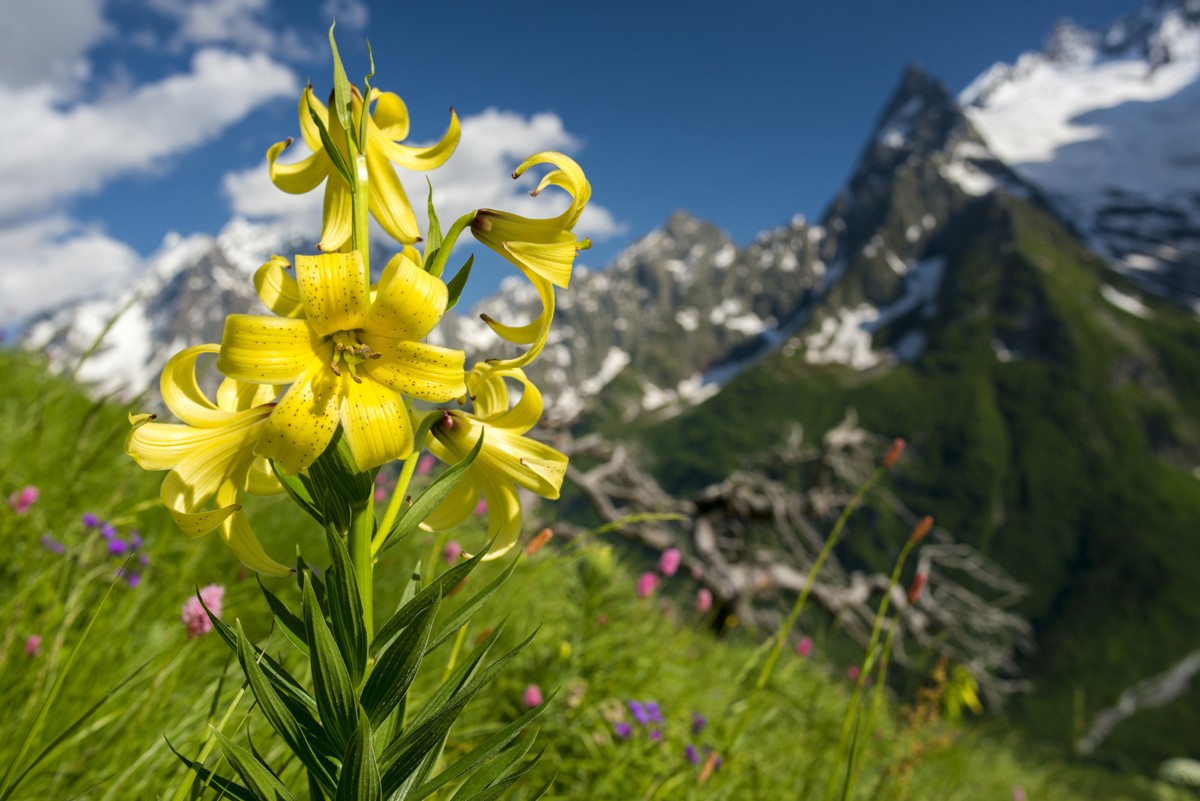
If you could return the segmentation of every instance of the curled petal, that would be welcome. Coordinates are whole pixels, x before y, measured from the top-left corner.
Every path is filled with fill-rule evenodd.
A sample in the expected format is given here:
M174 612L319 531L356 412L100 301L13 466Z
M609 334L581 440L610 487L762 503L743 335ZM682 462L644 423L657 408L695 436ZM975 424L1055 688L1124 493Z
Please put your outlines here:
M342 376L341 424L352 454L360 470L368 470L390 461L407 458L411 454L413 446L413 432L403 397L387 387L374 381L355 382L348 374Z
M511 241L503 243L504 250L510 255L512 260L524 266L534 273L544 278L556 286L563 288L567 288L577 252L577 241L572 234L564 232L554 242L546 243Z
M565 189L572 197L571 206L554 220L560 229L572 229L577 222L584 208L590 200L591 188L583 171L574 160L562 153L551 151L545 151L529 156L514 172L514 177L518 177L535 164L549 163L558 168L544 177L535 191L535 195L550 184Z
M326 252L337 251L351 239L353 224L353 214L351 194L341 176L336 174L331 175L325 186L322 237L317 249Z
M486 478L481 481L483 495L487 504L489 537L494 539L491 549L483 558L484 561L493 560L503 556L518 542L522 525L522 512L519 497L511 483Z
M405 252L394 256L385 268L378 284L375 300L370 309L363 327L371 334L402 340L417 340L426 336L443 316L448 300L448 291L444 282L421 269Z
M490 426L518 434L524 434L536 424L543 412L543 401L540 391L527 377L523 371L517 368L507 369L484 363L475 367L467 377L468 392L474 400L474 412L476 417ZM522 384L523 392L517 404L510 409L507 389L504 384L504 378L511 378Z
M394 169L385 155L369 143L366 152L367 166L370 177L368 196L370 212L388 234L400 242L410 245L419 239L419 230L405 191Z
M241 510L237 511L225 518L221 523L221 537L234 554L243 564L257 572L268 575L283 576L292 574L290 569L272 559L266 552L251 527L245 514ZM232 503L236 501L236 488L228 485L223 487L218 495L218 503L225 502Z
M299 125L303 140L313 152L323 151L323 145L317 125L312 120L313 112L328 128L328 112L326 107L315 95L311 86L307 86L300 96L298 109Z
M362 326L369 304L366 278L361 255L357 250L349 253L325 253L315 256L296 256L296 277L308 324L318 336L327 336L336 332L356 329Z
M330 161L324 152L319 150L298 162L290 164L282 164L277 161L278 156L290 145L292 140L288 139L272 145L267 152L268 169L270 179L275 186L285 192L292 194L302 194L310 191L320 184L329 174Z
M200 537L214 530L233 514L240 512L242 508L240 504L234 504L207 511L195 512L184 511L189 507L186 501L187 487L171 472L164 481L160 489L160 500L168 509L182 532L190 538Z
M441 139L431 146L421 147L401 145L384 135L380 129L368 132L368 155L372 149L378 149L387 160L403 168L416 171L427 171L443 165L453 154L461 137L461 125L456 113L450 109L451 118L446 131Z
M544 279L521 268L523 272L533 285L543 304L542 312L531 323L521 326L508 326L485 316L484 321L502 338L513 343L530 345L529 349L522 355L513 359L496 361L495 365L505 368L518 368L527 365L538 355L545 345L555 308L555 299L552 285Z
M217 397L217 404L220 409L232 413L246 411L258 406L265 406L273 401L277 393L274 385L245 383L231 379L225 379L218 388Z
M501 428L488 426L484 449L476 461L482 461L489 472L505 475L512 481L542 497L550 499L558 499L569 458L560 452L549 446L525 436L514 434Z
M472 471L468 471L446 497L422 523L425 528L436 531L448 530L456 527L469 518L476 507L481 491L480 487ZM439 451L434 450L436 456Z
M306 320L241 314L232 314L227 317L217 367L225 376L249 383L286 384L297 380L315 360L328 362L332 357L332 348L315 336Z
M364 335L363 342L373 350L381 354L381 358L365 362L359 367L370 377L403 394L437 403L444 402L463 396L465 390L463 370L465 356L462 351L416 342Z
M207 353L217 353L220 346L213 344L203 344L187 348L173 356L164 367L160 381L160 390L164 403L173 414L185 423L195 426L211 426L223 424L229 417L201 391L195 376L195 365L200 356Z
M409 114L405 103L399 96L391 92L385 92L372 89L370 99L376 103L371 117L383 136L394 141L401 141L408 136L410 125Z
M339 381L326 364L315 362L287 391L272 411L264 426L255 453L270 459L285 473L293 474L311 465L324 450L332 439L339 421Z
M279 256L273 256L270 260L258 268L254 276L254 282L258 296L269 311L280 317L299 317L303 315L303 303L298 284L293 276L287 272L290 266L287 260Z
M283 492L283 488L273 472L267 459L257 456L252 462L248 470L245 482L241 488L250 494L260 496L278 494Z

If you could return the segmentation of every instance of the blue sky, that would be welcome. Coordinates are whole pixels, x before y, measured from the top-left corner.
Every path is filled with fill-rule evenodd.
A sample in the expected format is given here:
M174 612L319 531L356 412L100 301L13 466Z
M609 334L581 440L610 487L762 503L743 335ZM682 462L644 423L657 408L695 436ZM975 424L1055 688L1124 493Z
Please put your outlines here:
M741 243L799 213L816 218L848 175L870 129L908 62L917 61L956 92L987 67L1039 47L1057 19L1102 27L1139 5L1132 0L1018 0L987 4L945 0L915 4L862 0L837 3L743 2L478 3L455 0L432 4L328 0L6 0L6 24L0 32L0 144L0 313L6 322L79 295L112 290L137 276L168 234L217 233L235 213L294 224L311 220L318 198L275 194L263 178L263 153L271 143L296 133L296 99L305 79L328 91L329 59L322 39L330 17L337 16L342 53L353 78L366 68L365 35L374 46L378 86L403 95L414 121L410 142L439 137L453 105L465 123L459 157L431 178L449 213L480 205L538 212L505 176L522 156L539 149L565 149L582 163L593 185L593 208L583 223L597 244L581 261L596 268L679 207L713 220ZM504 270L481 271L481 292Z

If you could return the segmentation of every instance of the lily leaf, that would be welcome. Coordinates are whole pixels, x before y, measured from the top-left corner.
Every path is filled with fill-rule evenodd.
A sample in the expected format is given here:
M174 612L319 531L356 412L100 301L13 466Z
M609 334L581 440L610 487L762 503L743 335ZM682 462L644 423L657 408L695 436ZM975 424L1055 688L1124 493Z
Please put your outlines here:
M454 308L457 304L466 285L470 274L473 263L473 254L472 254L447 285L448 293L447 310Z
M362 692L362 704L373 724L379 724L404 700L410 687L418 672L440 604L440 596L435 595L429 598L402 635L386 650L378 661Z
M529 751L534 743L535 737L531 736L522 741L517 742L502 751L484 767L474 773L464 782L451 799L451 801L461 801L478 798L485 791L499 783L505 776ZM537 761L541 754L532 761Z
M374 749L371 730L365 712L360 710L358 726L345 755L334 801L382 801L383 795L380 775Z
M220 791L222 797L227 796L238 801L258 801L249 789L242 786L231 779L219 775L205 767L201 762L188 759L176 749L170 741L164 737L170 750L209 787L213 787Z
M512 560L508 568L484 588L474 595L466 602L456 609L453 615L439 627L438 631L431 639L428 650L433 650L448 639L456 634L459 629L468 622L484 604L511 576L515 570L520 556Z
M367 635L363 619L363 608L356 574L344 542L335 532L326 528L327 542L332 561L327 582L329 606L333 635L355 688L360 685L365 671L367 654Z
M358 705L348 671L319 606L311 586L305 581L303 600L305 629L311 648L311 664L315 698L322 723L331 735L339 753L343 753L354 734L358 721Z
M258 801L294 801L294 797L272 771L247 750L239 746L218 731L214 731L225 757L242 779Z
M260 577L255 576L275 619L284 635L306 656L309 654L309 647L302 619L291 611L276 595L266 588Z
M448 569L439 575L394 614L384 623L375 636L371 648L377 654L385 649L391 641L413 622L416 617L423 609L431 595L443 598L455 587L465 579L480 562L486 549L471 558Z

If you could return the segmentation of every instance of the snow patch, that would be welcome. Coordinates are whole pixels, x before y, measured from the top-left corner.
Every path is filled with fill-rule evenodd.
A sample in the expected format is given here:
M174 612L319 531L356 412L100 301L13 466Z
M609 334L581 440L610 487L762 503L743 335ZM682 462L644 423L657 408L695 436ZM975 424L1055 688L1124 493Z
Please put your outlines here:
M1101 289L1101 295L1112 305L1126 312L1143 319L1149 319L1153 316L1151 310L1135 297L1120 291L1109 285L1104 285Z

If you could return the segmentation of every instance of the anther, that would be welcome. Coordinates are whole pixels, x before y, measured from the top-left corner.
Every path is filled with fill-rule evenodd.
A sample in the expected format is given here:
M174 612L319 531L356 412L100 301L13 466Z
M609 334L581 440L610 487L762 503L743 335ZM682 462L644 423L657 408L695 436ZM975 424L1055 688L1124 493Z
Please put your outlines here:
M336 359L330 363L331 370L335 375L340 377L342 375L341 371L337 365Z
M452 414L448 409L442 409L442 427L448 431L453 429L456 424Z

